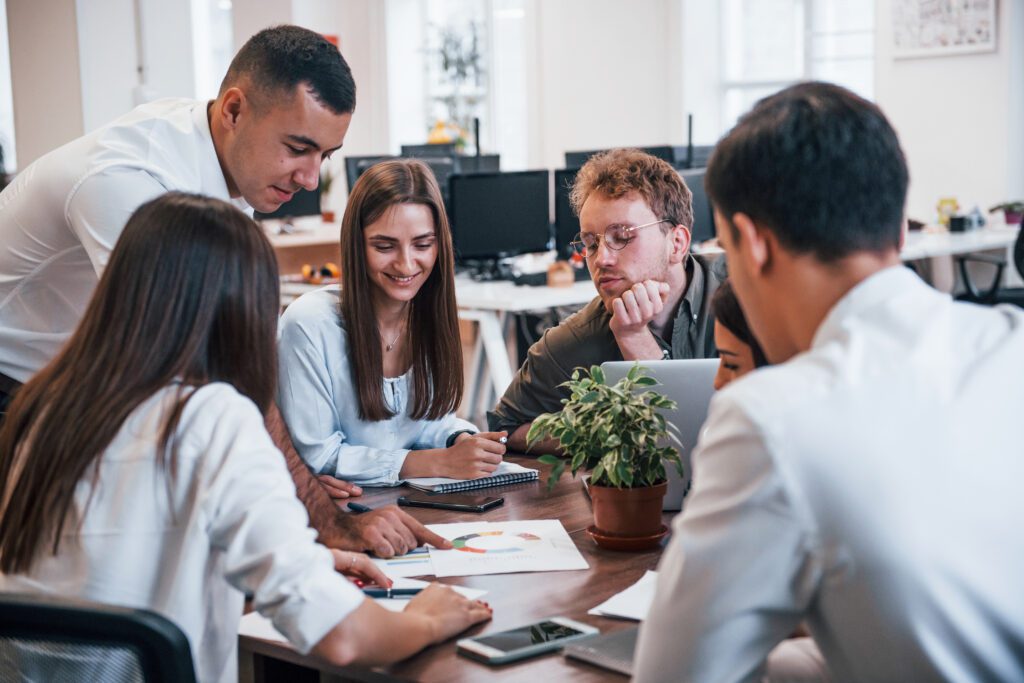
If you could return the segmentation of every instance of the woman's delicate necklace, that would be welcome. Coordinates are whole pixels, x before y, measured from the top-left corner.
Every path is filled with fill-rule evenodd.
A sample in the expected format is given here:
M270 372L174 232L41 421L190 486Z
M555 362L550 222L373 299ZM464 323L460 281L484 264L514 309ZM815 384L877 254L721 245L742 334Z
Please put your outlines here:
M405 330L405 325L407 321L407 315L403 320L398 332L390 343L385 343L385 351L390 352L395 346Z
M389 343L385 344L385 348L386 352L391 352L398 340L401 336L404 330L400 328L398 333L393 340Z

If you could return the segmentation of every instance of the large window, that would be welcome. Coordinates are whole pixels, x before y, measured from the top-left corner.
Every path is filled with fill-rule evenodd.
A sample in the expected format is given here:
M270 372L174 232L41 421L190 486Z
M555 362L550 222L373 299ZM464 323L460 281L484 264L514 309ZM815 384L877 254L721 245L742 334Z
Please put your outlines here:
M687 79L684 83L684 101L697 118L698 143L709 143L729 129L757 100L802 80L824 80L842 85L869 99L873 96L874 40L874 3L861 0L724 0L718 6L718 16L713 18L711 4L696 5L702 0L684 0L684 19L704 26L717 18L720 29L717 36L690 25L683 28ZM717 67L694 68L693 63L708 64L707 56L720 54Z
M390 136L394 152L402 145L450 139L459 143L466 154L475 153L474 119L479 119L481 151L486 154L500 153L502 168L508 170L525 168L527 156L527 72L525 0L389 0L387 5L388 85Z

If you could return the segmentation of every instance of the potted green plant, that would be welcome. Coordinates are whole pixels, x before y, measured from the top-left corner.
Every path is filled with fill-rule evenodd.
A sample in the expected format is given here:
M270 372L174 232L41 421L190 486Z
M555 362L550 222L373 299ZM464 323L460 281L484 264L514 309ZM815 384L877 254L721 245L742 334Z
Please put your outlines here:
M990 208L989 212L1003 211L1006 225L1016 225L1021 224L1024 217L1024 201L1011 201L998 204Z
M618 383L609 386L601 368L595 365L588 370L581 368L574 369L571 379L562 384L571 391L560 412L542 414L534 420L526 438L531 445L544 438L557 439L564 456L543 455L538 460L552 466L548 484L552 487L568 468L574 477L581 469L590 470L589 490L596 524L588 531L600 546L615 549L645 549L656 546L667 531L661 520L662 501L666 491L666 465L674 466L682 476L682 463L674 446L680 444L675 428L659 411L676 409L675 402L650 389L658 382L646 374L646 369L636 364Z
M328 165L324 164L321 169L319 181L321 213L323 221L329 223L335 221L335 212L331 209L329 193L334 180L334 178Z

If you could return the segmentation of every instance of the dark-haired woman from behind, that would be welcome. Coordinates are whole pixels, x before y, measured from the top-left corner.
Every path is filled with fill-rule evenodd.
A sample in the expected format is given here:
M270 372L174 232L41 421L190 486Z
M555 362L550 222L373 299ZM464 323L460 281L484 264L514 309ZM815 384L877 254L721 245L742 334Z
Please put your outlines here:
M283 459L263 427L263 415L275 395L276 330L279 295L275 258L268 241L252 220L225 202L173 192L141 206L127 223L79 327L58 356L17 393L0 434L0 591L51 594L154 610L173 620L188 635L199 681L237 681L237 631L245 594L301 652L312 651L334 663L395 661L488 617L489 609L438 586L418 595L402 614L390 613L367 599L338 570L370 580L387 581L364 554L339 552L318 545Z
M291 304L282 317L280 336L280 381L278 403L297 451L329 490L336 489L335 478L363 485L393 485L409 477L479 478L491 474L502 463L504 433L477 433L475 426L453 415L463 394L463 369L455 293L452 237L438 185L430 169L420 161L407 159L381 162L368 169L353 186L343 219L340 239L342 284L307 293Z

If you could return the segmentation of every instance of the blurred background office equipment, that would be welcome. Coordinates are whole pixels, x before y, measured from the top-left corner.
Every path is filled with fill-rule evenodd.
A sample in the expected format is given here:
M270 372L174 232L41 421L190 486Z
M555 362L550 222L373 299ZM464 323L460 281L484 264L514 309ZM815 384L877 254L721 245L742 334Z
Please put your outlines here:
M451 202L450 215L457 260L461 263L488 267L501 259L531 252L543 252L549 248L551 237L549 217L549 172L545 170L532 171L507 172L452 175L450 182Z

